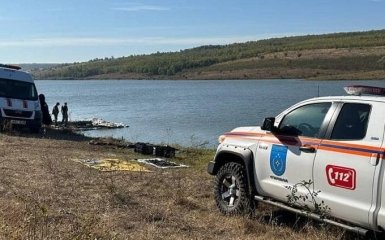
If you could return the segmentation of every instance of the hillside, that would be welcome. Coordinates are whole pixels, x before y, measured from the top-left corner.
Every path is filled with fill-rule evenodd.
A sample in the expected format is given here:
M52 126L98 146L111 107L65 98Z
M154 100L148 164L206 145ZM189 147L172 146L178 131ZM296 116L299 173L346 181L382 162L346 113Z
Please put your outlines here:
M179 52L159 53L118 58L93 59L88 62L48 66L48 68L37 68L30 70L36 79L245 79L278 78L329 79L384 79L385 73L385 29L376 31L326 34L278 38L225 45L213 45L184 50Z

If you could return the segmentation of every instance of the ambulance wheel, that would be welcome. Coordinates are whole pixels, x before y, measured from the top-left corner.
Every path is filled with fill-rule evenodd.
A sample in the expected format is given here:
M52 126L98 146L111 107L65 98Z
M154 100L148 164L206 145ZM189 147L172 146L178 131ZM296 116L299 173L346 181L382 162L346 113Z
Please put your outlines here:
M214 182L214 191L216 204L222 214L231 215L252 214L255 209L255 202L250 196L248 192L248 184L244 167L240 163L230 162L225 164L221 167L216 175Z

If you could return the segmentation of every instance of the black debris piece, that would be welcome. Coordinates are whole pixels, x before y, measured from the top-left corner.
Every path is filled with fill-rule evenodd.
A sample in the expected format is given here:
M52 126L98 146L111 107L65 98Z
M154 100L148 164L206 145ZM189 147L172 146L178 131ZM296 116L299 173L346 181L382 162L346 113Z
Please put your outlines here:
M154 150L154 145L147 143L143 143L139 142L135 144L135 148L134 151L142 154L149 155L153 155L155 151Z
M147 143L142 143L140 142L135 144L135 152L136 152L147 155L157 155L155 156L170 158L175 157L175 151L178 150L174 148L167 145L161 146L163 145L155 145Z
M175 157L175 151L176 149L172 147L165 145L167 146L156 146L155 149L155 155L157 156L169 158Z

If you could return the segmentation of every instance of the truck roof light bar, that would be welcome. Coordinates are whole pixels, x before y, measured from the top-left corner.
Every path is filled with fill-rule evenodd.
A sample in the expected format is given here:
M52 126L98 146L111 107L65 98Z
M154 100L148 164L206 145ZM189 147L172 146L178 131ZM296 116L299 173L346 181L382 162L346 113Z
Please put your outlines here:
M362 85L351 85L353 86L348 86L344 87L344 91L345 90L347 94L359 96L363 94L372 95L385 96L385 88L379 87L368 86Z

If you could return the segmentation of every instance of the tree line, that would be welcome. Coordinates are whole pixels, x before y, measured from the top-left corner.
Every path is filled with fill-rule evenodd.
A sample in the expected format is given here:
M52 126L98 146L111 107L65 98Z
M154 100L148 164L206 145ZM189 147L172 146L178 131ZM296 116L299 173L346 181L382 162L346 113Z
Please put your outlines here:
M385 30L379 30L375 31L342 33L275 38L270 39L225 45L210 45L184 50L177 52L156 53L147 55L135 55L117 58L112 57L99 59L93 59L87 62L57 65L44 68L33 69L31 72L39 79L74 79L91 78L98 75L121 74L133 73L140 74L147 76L172 76L187 70L199 69L216 65L216 64L251 58L257 58L263 60L266 54L280 52L309 50L339 48L364 48L381 46L385 46ZM319 67L326 67L332 63L329 61L318 60L313 63L299 60L294 62L273 60L264 60L257 64L268 66L281 65L300 64L301 66L315 64ZM348 68L352 62L353 66L357 66L357 64L364 64L368 68L374 68L363 59L356 58L352 59L340 59L338 64ZM384 65L380 62L376 67ZM379 62L377 58L372 61Z

